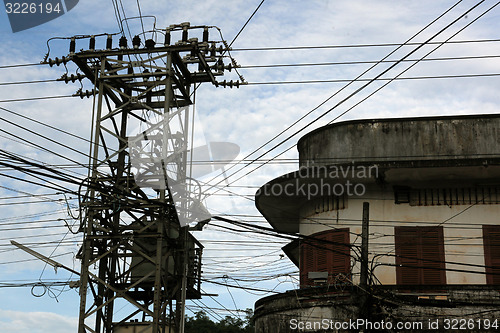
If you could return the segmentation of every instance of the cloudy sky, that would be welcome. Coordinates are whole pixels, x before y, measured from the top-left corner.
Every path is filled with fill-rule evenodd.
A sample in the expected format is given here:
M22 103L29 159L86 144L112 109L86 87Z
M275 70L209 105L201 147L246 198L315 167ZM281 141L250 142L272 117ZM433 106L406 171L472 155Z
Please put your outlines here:
M197 92L195 109L207 141L230 141L241 147L240 162L226 172L229 186L208 198L206 204L212 214L266 226L254 205L253 197L258 186L298 167L295 144L302 135L329 122L353 119L465 114L496 113L500 95L496 90L500 73L500 44L498 39L500 7L495 1L396 1L266 0L234 42L231 54L240 66L239 72L248 84L236 89L215 88L209 84L202 85ZM0 148L81 176L85 171L76 167L76 162L85 163L91 128L92 100L69 96L81 87L79 83L52 82L66 72L66 68L38 65L47 54L51 58L68 55L68 39L53 38L120 32L112 1L87 0L81 2L66 14L42 25L13 34L6 12L2 10L0 24ZM76 215L76 200L54 189L23 181L31 178L5 167L0 168L0 332L66 332L75 329L78 312L78 293L66 285L32 287L34 283L65 282L78 279L62 270L57 271L10 245L12 238L78 270L80 263L74 258L82 235L73 235L66 226L74 223L67 210ZM285 291L297 286L297 270L289 260L281 257L282 240L255 234L235 233L223 228L229 226L215 221L195 235L205 246L204 270L207 281L202 286L204 292L220 296L189 303L189 314L206 305L212 318L219 319L231 310L251 308L256 300L272 293L231 288L211 283L215 282L270 291ZM126 20L132 35L151 30L182 22L219 27L228 42L232 41L262 0L155 1L139 0L140 10L144 18ZM121 17L139 17L137 1L123 0L118 2ZM237 74L233 71L223 79L238 80ZM92 89L90 82L83 80L83 89ZM69 72L74 74L74 66L68 65Z

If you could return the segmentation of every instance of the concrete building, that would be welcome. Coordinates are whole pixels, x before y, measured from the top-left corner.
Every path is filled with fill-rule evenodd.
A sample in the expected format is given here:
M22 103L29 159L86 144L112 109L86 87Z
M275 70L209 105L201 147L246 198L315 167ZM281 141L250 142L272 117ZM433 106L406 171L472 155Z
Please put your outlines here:
M293 332L300 331L331 332L359 320L357 330L402 331L397 325L407 325L409 330L429 329L435 331L464 327L467 331L500 329L500 148L500 116L496 115L458 116L345 121L320 128L299 139L298 145L300 166L297 171L274 179L260 188L256 195L256 206L276 231L304 235L282 249L300 270L300 289L261 299L255 305L256 332ZM369 204L368 260L367 265L368 285L360 287L363 202Z

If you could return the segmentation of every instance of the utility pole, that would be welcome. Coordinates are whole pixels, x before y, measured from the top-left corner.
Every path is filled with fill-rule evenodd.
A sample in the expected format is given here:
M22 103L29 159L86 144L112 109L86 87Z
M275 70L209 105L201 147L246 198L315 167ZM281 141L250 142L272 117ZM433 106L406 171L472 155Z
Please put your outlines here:
M51 66L72 61L94 86L92 91L79 91L76 96L94 97L93 134L91 145L89 176L81 186L88 191L79 195L83 214L80 229L83 234L83 244L78 254L81 260L79 333L123 333L127 332L178 333L183 327L185 300L192 298L201 298L200 285L202 245L188 232L188 226L179 220L190 221L190 202L185 200L179 205L177 201L188 193L184 182L186 178L189 130L189 110L193 85L209 82L216 86L239 86L239 82L217 82L216 77L221 76L228 67L223 65L222 56L227 50L225 41L209 41L209 26L192 26L187 22L164 29L165 42L158 46L152 38L142 42L139 36L134 36L131 47L124 35L120 38L118 47L114 48L112 35L106 35L106 48L97 49L95 36L71 38L69 57L47 61ZM76 52L76 41L88 40L89 49ZM179 34L179 41L171 44L171 37ZM132 134L133 128L140 128L139 135ZM190 33L198 34L200 38L189 38ZM61 80L74 81L66 75ZM160 119L152 123L151 118ZM82 74L75 77L81 80Z
M368 252L369 230L369 203L364 201L363 206L362 225L362 229L361 260L360 284L361 288L366 288L368 284Z
M364 201L363 205L362 226L362 231L361 238L362 236L361 253L361 262L360 281L359 286L360 292L359 313L359 317L364 319L368 319L367 301L369 296L368 293L368 252L369 230L369 203Z

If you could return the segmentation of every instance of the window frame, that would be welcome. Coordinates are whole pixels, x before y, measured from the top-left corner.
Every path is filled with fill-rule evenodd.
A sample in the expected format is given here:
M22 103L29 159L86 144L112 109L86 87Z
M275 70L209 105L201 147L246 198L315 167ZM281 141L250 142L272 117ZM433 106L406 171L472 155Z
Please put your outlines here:
M299 268L300 274L300 283L301 287L314 286L315 284L313 280L308 278L308 272L328 272L328 283L333 283L337 275L342 274L350 278L351 273L350 236L349 228L337 228L316 233L311 235L306 238L301 240L300 249L300 264ZM318 240L311 239L316 237Z
M394 226L396 264L396 281L397 285L446 285L446 271L443 228L442 226Z
M500 225L482 225L483 237L483 244L485 265L486 277L486 283L489 285L500 285ZM497 236L496 238L492 238L493 234ZM496 250L493 249L494 246ZM495 273L496 275L492 274Z

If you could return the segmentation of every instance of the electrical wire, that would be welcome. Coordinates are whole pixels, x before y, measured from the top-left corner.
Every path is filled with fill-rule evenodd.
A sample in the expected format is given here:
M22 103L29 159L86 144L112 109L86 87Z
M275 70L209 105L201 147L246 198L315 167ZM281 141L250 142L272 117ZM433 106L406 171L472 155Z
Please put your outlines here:
M254 51L277 51L300 50L328 49L347 48L369 48L388 47L411 46L417 46L421 44L417 42L410 42L408 43L392 43L370 44L361 44L339 45L294 46L272 47L235 48L231 48L231 52ZM486 43L493 43L500 42L500 39L477 39L475 40L467 40L447 41L446 44L463 44ZM28 63L24 64L1 65L0 69L35 66L47 66L43 63ZM123 29L121 22L123 21L120 17L118 23L122 33ZM441 41L436 41L428 43L430 45L444 43ZM113 5L118 1L112 0ZM247 66L243 66L240 68L244 68Z
M7 82L0 82L0 86L14 85L29 84L49 83L53 82L57 82L60 80L54 79L46 79L44 80L37 80L25 81Z
M373 79L343 99L334 106L309 123L294 134L289 136L276 145L259 156L259 158L275 149L323 117L358 93L372 83L375 79L379 78L397 65L399 63L395 63L383 71ZM336 116L330 123L336 120L350 111L355 107L372 96L394 80L390 80L350 108ZM430 41L440 34L470 12L481 4L484 0L481 2L476 4L467 11L430 38L426 41ZM451 36L446 40L450 40L479 19L498 5L498 2L492 6ZM231 184L243 178L262 167L265 164L262 164L229 183ZM417 51L421 47L427 43L425 42L399 60L404 60ZM424 56L421 59L425 58L445 43L442 43L429 52ZM417 64L419 62L416 62L395 77L397 77L401 75ZM280 153L274 157L278 157L290 150L293 146ZM230 177L243 169L241 168L226 178ZM460 1L454 5L455 7ZM326 101L319 105L321 106ZM249 165L250 164L246 164L245 167ZM368 71L365 71L362 75ZM220 182L216 184L217 186Z
M472 78L495 77L500 76L500 73L483 73L479 74L450 74L419 76L384 78L378 78L374 79L370 78L361 79L357 79L356 82L385 81L419 80L451 79L464 78ZM285 81L268 81L246 82L244 86L273 85L300 84L323 83L349 83L353 81L352 79L326 79L322 80L307 80ZM51 80L44 80L40 81L30 81L8 82L0 83L0 86L5 85L12 85L36 83L51 82ZM267 67L290 66L294 65L263 65L261 66L251 66L254 67ZM305 66L318 65L324 65L322 64L301 64ZM406 60L410 62L415 60ZM11 100L5 101L10 102Z
M278 64L256 65L243 65L238 68L242 69L265 68L295 67L303 67L326 66L349 65L353 65L385 63L394 63L398 60L368 60L366 61L347 61L331 62L309 63ZM476 60L491 59L495 59L500 57L500 55L480 55L478 56L464 56L448 57L428 58L420 60L423 62L447 61L466 60ZM402 62L413 62L418 61L418 59L406 59Z
M0 69L12 68L23 67L37 66L44 65L46 64L40 63L28 63L26 64L22 64L6 65L2 65L1 64Z
M59 132L78 139L84 141L88 143L92 142L91 141L87 139L73 133L66 131L62 129L40 121L9 109L0 106L0 110L4 111L17 116L43 126Z
M414 80L444 79L471 78L476 78L495 77L500 76L500 73L486 73L484 74L469 74L447 75L420 76L412 77L400 77L388 78L366 79L360 79L356 82L386 81ZM328 83L341 83L352 82L352 79L332 79L328 80L311 80L289 81L280 81L258 82L249 82L245 85L251 86L254 85L274 85L297 84L305 84Z
M236 35L230 43L228 47L229 48L230 48L243 31L254 16L260 8L264 2L266 0L262 0L254 11Z
M137 5L140 19L142 31L143 35L145 36L144 22L143 21L142 13L140 5L139 0L136 0Z
M17 127L27 132L42 138L48 141L58 145L74 152L83 156L88 157L88 155L84 153L79 150L60 142L59 140L55 140L48 137L42 134L32 130L19 124L6 119L7 118L1 117L0 116L0 121L6 122L7 123L15 127ZM73 160L69 160L78 164L80 163Z
M270 231L274 232L276 236L281 238L290 239L289 236L282 237L281 235L291 235L290 233L280 232L270 228L250 225L250 224L242 222L214 216L213 219L230 223L239 226L246 226L255 230L255 232L266 231ZM468 263L464 263L451 261L446 261L423 258L416 258L419 260L423 260L427 262L432 262L471 267L484 268L491 268L491 266L481 265ZM447 268L437 268L429 267L437 270L452 271L475 274L481 274L483 275L488 273L482 271L477 271L461 269ZM298 239L306 240L321 241L326 244L340 244L340 243L325 241L320 240L314 237L301 235L296 235ZM394 254L390 254L390 252L382 254L387 256L398 257L412 259L416 259L413 257L408 257ZM311 243L314 246L325 250L332 251L332 249ZM407 266L409 267L417 268L421 268L424 266ZM397 265L392 264L386 264L392 267ZM380 263L380 265L386 265L385 263ZM354 244L348 244L351 246ZM405 267L408 265L404 265Z
M59 95L57 96L48 96L36 97L24 98L8 99L4 100L0 100L0 103L19 102L33 101L44 100L59 99L71 97L75 97L72 95Z
M264 47L242 48L233 48L231 51L233 52L250 51L277 51L300 50L328 49L349 48L362 48L385 47L417 46L422 44L419 42L406 42L404 43L390 43L368 44L358 44L336 45L305 46L293 46L271 47ZM484 43L499 42L500 39L479 39L475 40L469 40L447 41L446 42L440 41L432 41L426 44L435 45L444 43L449 44L457 44L480 43ZM440 15L441 18L445 15ZM453 8L457 6L454 4ZM448 9L445 13L449 12Z
M357 80L364 76L367 73L378 65L378 63L373 65L362 73L349 83L337 91L297 120L272 138L253 151L244 158L245 159L249 158L283 134L291 129L301 121L324 105L330 100ZM462 2L462 0L460 0L411 37L404 43L400 45L380 60L383 61L389 58L393 54L416 37ZM275 145L264 153L259 155L257 159L261 158L268 153L282 145L297 134L301 132L333 110L335 107L331 108L313 121L308 123L307 125L286 138L279 143ZM249 163L246 163L244 167L237 170L230 175L225 177L226 179L241 171L246 167L253 163L253 160ZM368 82L363 87L359 88L353 93L350 94L351 98L359 91L371 84L373 82ZM257 170L259 168L256 168L235 180L237 181L242 178ZM416 50L414 50L398 61L404 60L409 57ZM339 103L336 106L347 100L349 97L344 99ZM374 78L380 77L389 70L386 71ZM393 67L397 65L397 62L390 66ZM424 44L420 43L418 47L422 47ZM286 152L287 150L281 154L275 157L275 158L280 156ZM231 170L232 166L225 171ZM221 182L216 183L218 186ZM428 39L430 42L432 39ZM231 184L235 182L234 180Z

